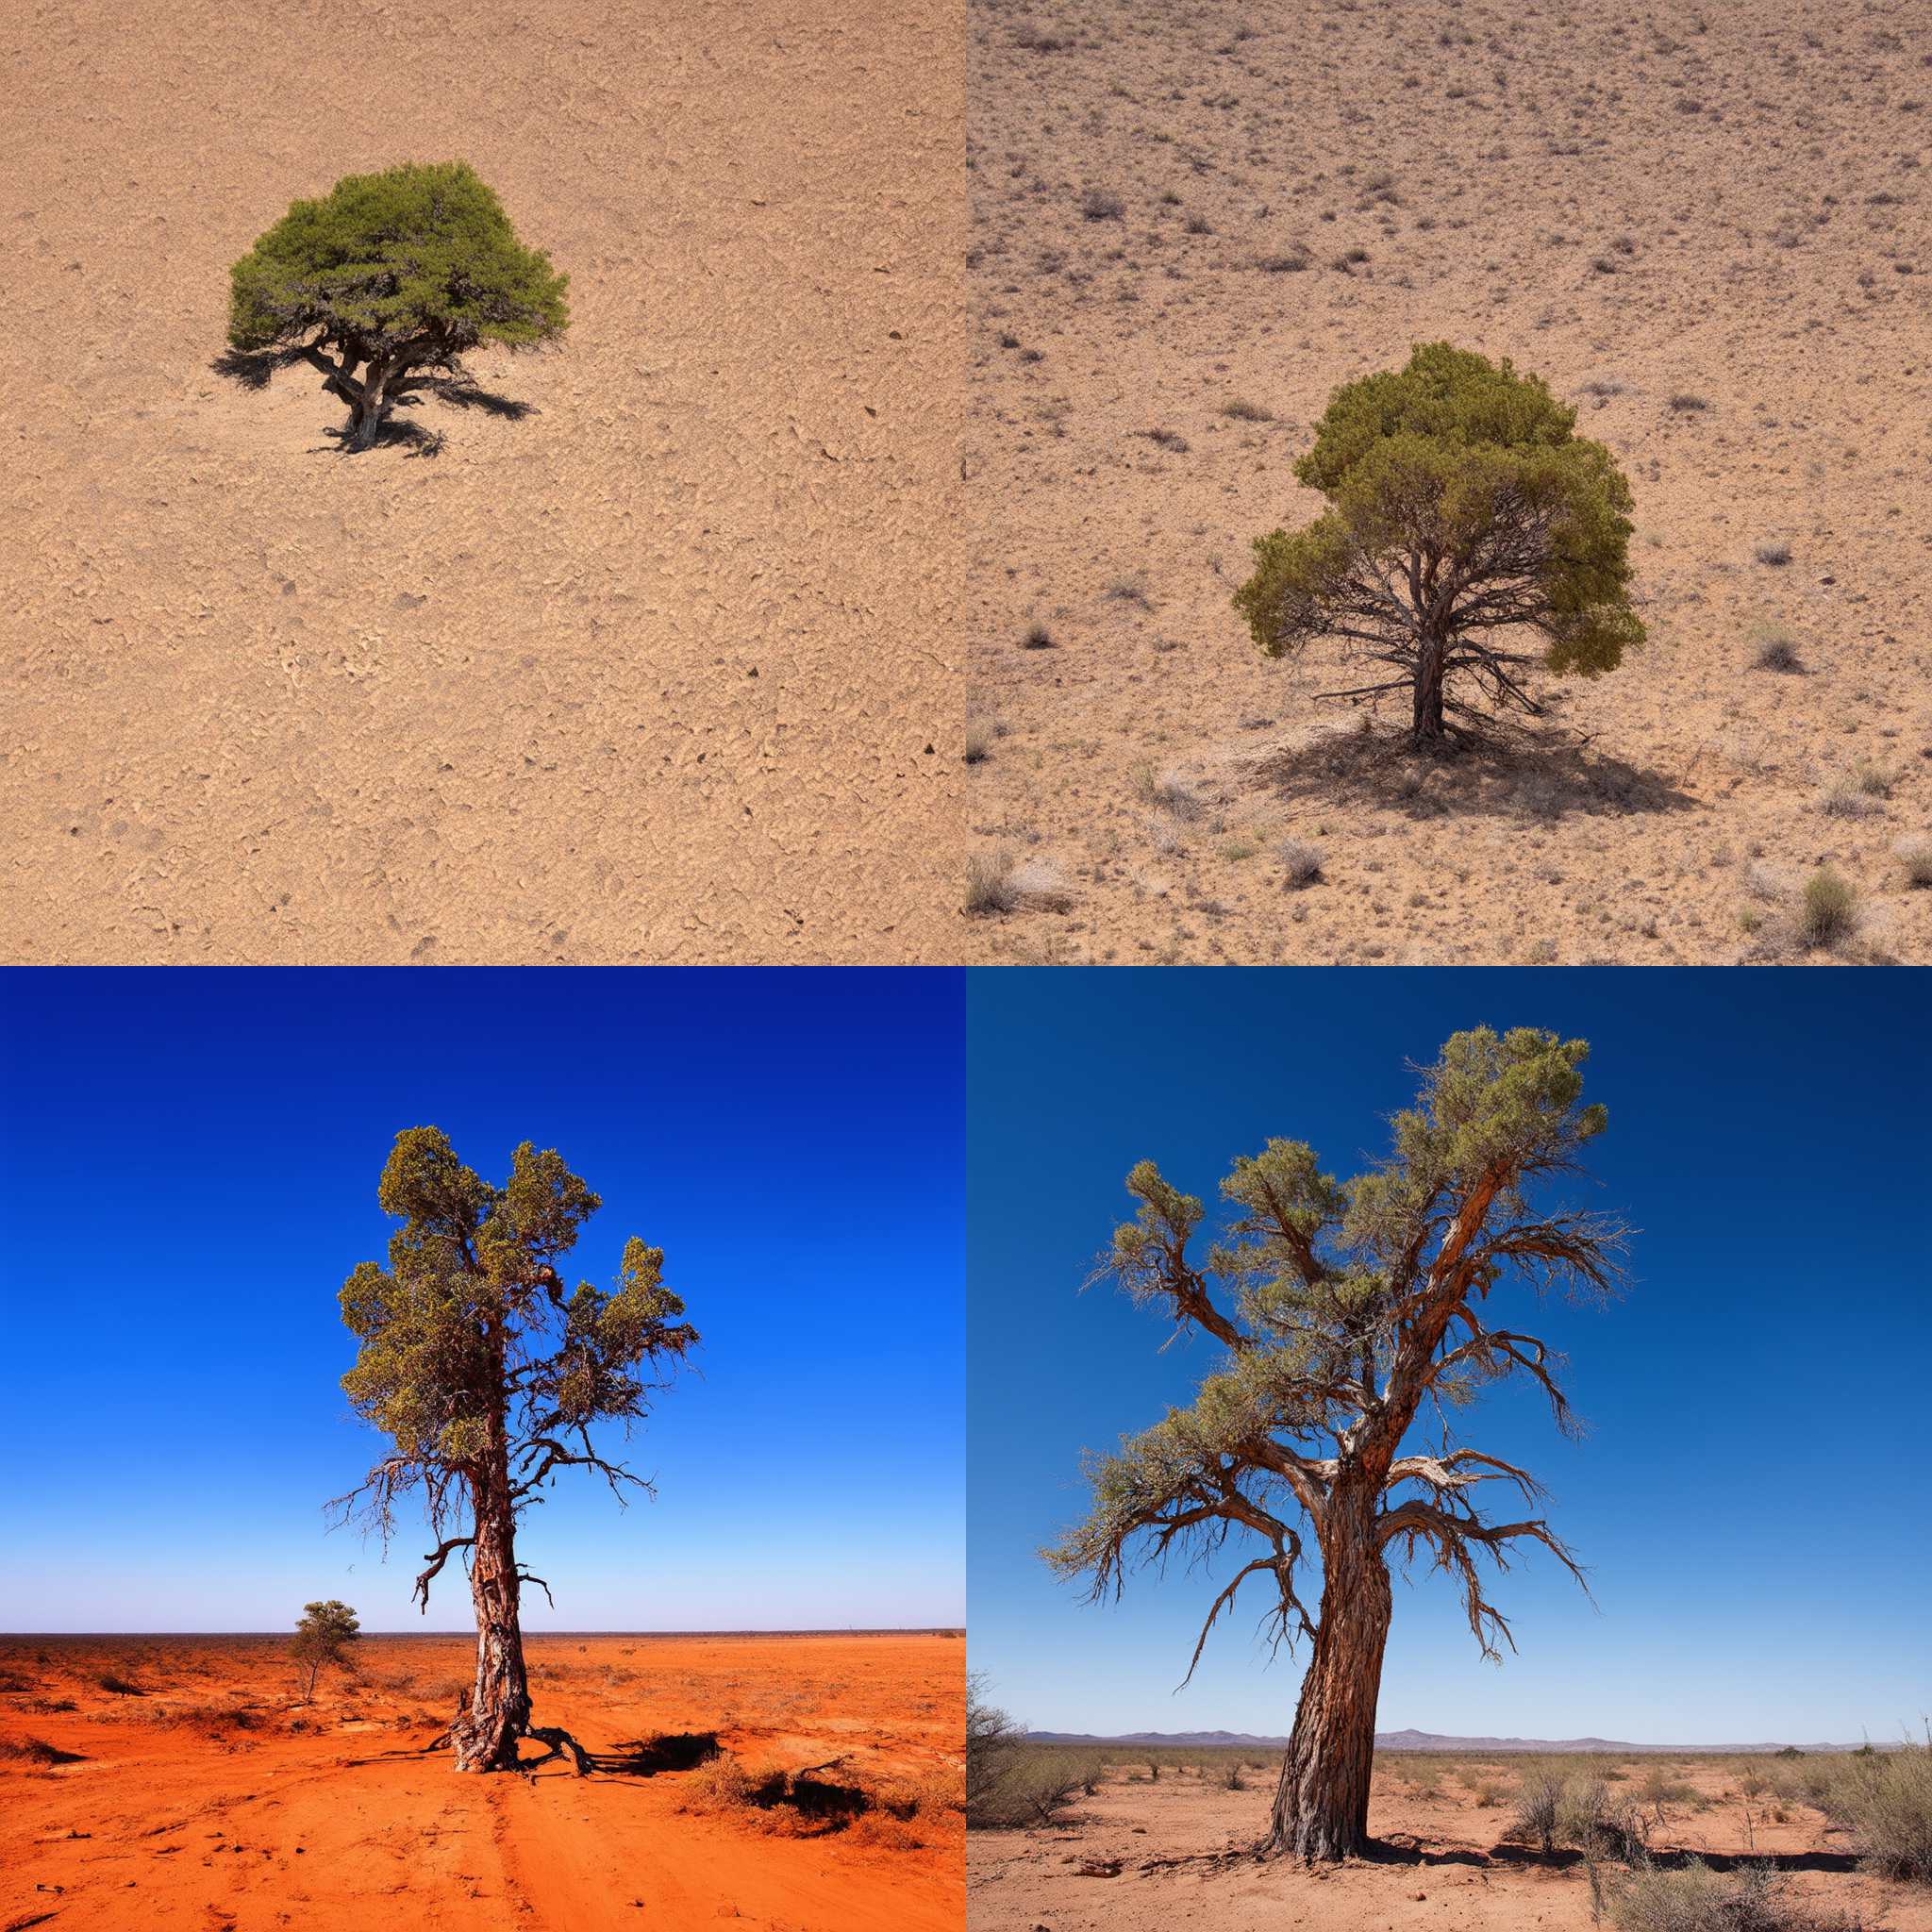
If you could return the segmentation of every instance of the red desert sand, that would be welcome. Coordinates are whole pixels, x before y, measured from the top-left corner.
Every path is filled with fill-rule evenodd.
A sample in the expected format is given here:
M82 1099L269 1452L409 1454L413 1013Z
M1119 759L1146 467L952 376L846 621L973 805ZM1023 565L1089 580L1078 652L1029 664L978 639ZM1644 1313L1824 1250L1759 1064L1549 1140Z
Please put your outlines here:
M444 1752L422 1755L467 1679L475 1643L459 1636L367 1637L354 1647L354 1680L327 1672L307 1706L283 1640L265 1638L13 1638L0 1641L0 1926L125 1927L458 1928L508 1924L577 1932L600 1928L734 1924L787 1932L956 1932L964 1861L959 1799L965 1648L956 1633L794 1636L536 1636L525 1639L537 1704L597 1752L602 1768L581 1780L558 1761L533 1774L458 1775ZM785 1774L786 1796L762 1807L735 1773Z
M0 480L0 642L9 691L0 741L1 959L28 962L918 961L957 956L958 678L950 666L963 238L961 21L952 0L491 0L435 10L315 0L222 8L152 0L81 0L8 21L8 106L0 133L0 390L17 400ZM428 402L411 419L447 439L434 461L394 446L343 458L328 436L346 413L304 366L253 393L209 370L225 345L229 268L294 200L405 160L467 159L499 195L519 235L570 276L571 330L555 352L472 358L481 386L533 408L523 421Z
M1300 1927L1309 1932L1583 1932L1593 1924L1590 1881L1578 1854L1561 1851L1547 1862L1531 1847L1507 1840L1521 1759L1377 1759L1371 1804L1370 1828L1389 1850L1389 1860L1310 1867L1239 1855L1266 1833L1275 1768L1257 1757L1243 1774L1244 1790L1228 1790L1219 1755L1202 1773L1164 1764L1158 1781L1148 1781L1146 1765L1114 1767L1091 1796L1075 1795L1058 1823L1036 1830L974 1832L969 1857L969 1928L983 1932L1248 1932ZM1751 1856L1785 1867L1791 1902L1884 1932L1932 1932L1932 1905L1923 1889L1857 1872L1854 1848L1810 1807L1742 1795L1739 1763L1645 1758L1591 1760L1591 1774L1623 1774L1612 1791L1633 1791L1655 1771L1697 1798L1667 1797L1650 1840L1656 1854L1699 1853L1724 1868Z

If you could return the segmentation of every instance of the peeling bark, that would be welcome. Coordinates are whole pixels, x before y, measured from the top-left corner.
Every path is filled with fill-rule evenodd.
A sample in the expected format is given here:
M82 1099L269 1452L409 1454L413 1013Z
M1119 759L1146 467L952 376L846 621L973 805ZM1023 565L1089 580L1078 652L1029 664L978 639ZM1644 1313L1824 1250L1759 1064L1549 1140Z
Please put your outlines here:
M1324 1862L1363 1855L1369 1847L1368 1812L1379 1683L1392 1611L1391 1584L1376 1534L1374 1494L1339 1493L1326 1511L1322 1537L1324 1580L1319 1625L1274 1801L1266 1852Z

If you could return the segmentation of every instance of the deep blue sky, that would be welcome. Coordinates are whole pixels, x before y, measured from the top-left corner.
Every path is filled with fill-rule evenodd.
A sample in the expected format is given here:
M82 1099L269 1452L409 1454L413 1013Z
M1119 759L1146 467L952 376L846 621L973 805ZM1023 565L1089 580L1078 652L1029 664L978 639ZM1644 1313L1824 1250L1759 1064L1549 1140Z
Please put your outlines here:
M1208 1601L1230 1571L1137 1574L1120 1606L1088 1607L1032 1554L1081 1508L1078 1457L1158 1420L1216 1359L1205 1340L1158 1352L1169 1324L1108 1290L1075 1291L1127 1204L1121 1177L1141 1157L1210 1203L1231 1159L1276 1135L1307 1140L1342 1176L1386 1149L1385 1118L1413 1095L1410 1073L1459 1026L1540 1024L1592 1042L1588 1091L1611 1115L1576 1197L1635 1223L1632 1291L1608 1310L1536 1303L1520 1288L1491 1307L1567 1350L1573 1396L1592 1433L1574 1445L1557 1435L1534 1391L1491 1392L1465 1418L1464 1439L1533 1469L1554 1491L1547 1513L1590 1568L1595 1609L1550 1557L1532 1551L1493 1591L1522 1650L1499 1668L1481 1661L1446 1578L1400 1582L1378 1721L1387 1729L1665 1741L1890 1738L1932 1709L1932 1527L1925 1490L1932 1287L1925 1212L1932 1157L1926 1101L1932 1049L1926 974L1832 971L1152 971L974 974L968 984L969 1652L998 1702L1039 1729L1287 1731L1302 1666L1254 1641L1260 1594L1219 1625L1190 1690L1174 1695Z
M469 1165L498 1179L517 1141L556 1147L605 1199L564 1272L609 1287L629 1234L660 1246L704 1346L628 1450L659 1494L621 1510L601 1480L563 1479L528 1519L519 1549L557 1591L555 1612L532 1591L525 1620L534 1628L768 1628L958 1624L962 1605L962 979L949 972L14 972L0 981L5 1047L5 1306L11 1403L0 1627L14 1629L280 1629L313 1597L344 1597L369 1628L462 1628L471 1621L466 1583L454 1565L439 1582L426 1623L408 1601L425 1540L412 1523L390 1553L325 1524L321 1505L358 1481L382 1441L353 1419L337 1383L353 1356L335 1295L358 1260L382 1257L391 1224L376 1207L377 1174L399 1128L440 1124Z

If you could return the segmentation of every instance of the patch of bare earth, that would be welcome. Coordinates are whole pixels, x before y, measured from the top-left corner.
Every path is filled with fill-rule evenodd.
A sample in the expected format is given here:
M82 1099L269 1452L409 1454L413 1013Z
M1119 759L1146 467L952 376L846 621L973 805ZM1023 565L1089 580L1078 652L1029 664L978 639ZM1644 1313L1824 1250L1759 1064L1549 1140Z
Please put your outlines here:
M0 472L0 641L8 690L0 742L0 958L29 962L919 961L954 957L960 684L952 660L963 228L958 159L963 108L957 0L814 0L813 6L490 1L437 11L296 0L240 10L186 0L84 0L8 25L8 108L0 129L0 386L13 402ZM522 234L570 276L571 331L555 354L474 358L480 385L531 413L426 402L409 421L444 440L433 461L401 441L346 459L331 438L344 412L304 367L252 393L209 371L225 341L228 268L290 206L350 174L455 157L474 163Z
M1121 961L1639 962L1932 958L1932 899L1898 849L1932 829L1932 502L1922 441L1932 392L1932 17L1885 4L1716 5L1644 14L1584 0L1540 6L1254 0L978 0L969 95L974 317L967 464L976 499L968 610L973 704L986 755L966 769L973 851L1053 867L1055 894L1007 893L970 921L975 958ZM1483 758L1421 762L1393 745L1394 710L1374 721L1313 694L1363 681L1331 654L1291 670L1261 661L1229 602L1256 536L1320 508L1291 473L1334 388L1441 337L1542 375L1617 457L1634 487L1636 588L1649 645L1596 684L1538 681L1552 714ZM1808 949L1795 926L1802 885L1827 862L1860 901L1857 934ZM1280 857L1312 845L1323 857L1316 881Z
M967 1848L970 1932L1251 1932L1259 1927L1305 1927L1323 1932L1527 1932L1592 1926L1591 1881L1578 1853L1561 1850L1548 1857L1507 1838L1511 1808L1494 1791L1513 1786L1520 1760L1452 1764L1426 1791L1378 1762L1369 1820L1385 1856L1332 1868L1255 1858L1248 1850L1267 1830L1274 1776L1250 1769L1245 1790L1232 1791L1214 1774L1112 1771L1091 1797L1076 1797L1058 1824L1031 1831L974 1831ZM1780 1870L1790 1905L1888 1932L1932 1932L1932 1897L1924 1890L1858 1873L1852 1845L1810 1807L1787 1805L1778 1823L1765 1801L1744 1799L1735 1771L1693 1759L1667 1764L1644 1757L1634 1775L1662 1769L1699 1798L1667 1801L1650 1838L1653 1856L1668 1864L1693 1854L1723 1870L1755 1858Z
M588 1777L529 1747L529 1776L456 1774L445 1752L425 1753L474 1669L474 1638L365 1637L354 1647L352 1674L327 1672L307 1703L282 1639L187 1637L0 1639L0 1924L68 1926L395 1928L519 1926L567 1932L728 1922L780 1932L956 1932L965 1837L957 1800L963 1737L963 1645L956 1633L816 1636L535 1636L525 1641L538 1713L575 1731L594 1755ZM787 1810L782 1830L697 1801L708 1768L743 1761L774 1767L824 1799Z

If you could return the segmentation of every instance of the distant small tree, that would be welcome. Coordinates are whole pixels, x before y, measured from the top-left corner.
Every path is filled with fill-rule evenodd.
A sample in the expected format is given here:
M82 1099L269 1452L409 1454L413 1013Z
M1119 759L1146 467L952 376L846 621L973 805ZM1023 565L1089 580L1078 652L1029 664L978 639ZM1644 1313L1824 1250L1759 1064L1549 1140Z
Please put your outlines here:
M1592 677L1614 669L1645 634L1628 601L1629 487L1607 447L1574 434L1575 411L1557 402L1541 380L1440 341L1416 348L1404 370L1372 375L1336 390L1295 475L1328 498L1328 509L1299 531L1275 530L1255 541L1256 569L1234 598L1264 657L1287 658L1325 638L1394 675L1374 682L1320 694L1359 702L1401 691L1411 698L1410 743L1423 748L1453 734L1447 714L1480 715L1467 693L1534 713L1541 708L1524 685L1531 666Z
M1507 1621L1489 1599L1480 1562L1506 1569L1511 1546L1540 1543L1575 1573L1570 1553L1540 1516L1499 1522L1483 1507L1488 1484L1537 1495L1527 1471L1454 1441L1448 1418L1491 1384L1518 1375L1542 1390L1559 1424L1570 1421L1554 1355L1540 1339L1486 1319L1491 1293L1508 1284L1608 1291L1624 1232L1615 1222L1565 1210L1539 1211L1527 1196L1540 1182L1575 1171L1579 1153L1607 1124L1603 1108L1581 1104L1585 1043L1532 1029L1456 1034L1424 1074L1417 1105L1393 1118L1393 1152L1373 1170L1339 1184L1306 1143L1278 1140L1237 1162L1220 1188L1229 1214L1221 1239L1202 1258L1190 1252L1206 1209L1145 1161L1126 1176L1139 1213L1118 1229L1097 1273L1226 1350L1192 1402L1090 1464L1091 1509L1045 1556L1061 1575L1086 1577L1093 1600L1118 1593L1130 1568L1186 1553L1208 1560L1232 1541L1248 1549L1208 1611L1189 1669L1190 1677L1214 1624L1250 1578L1265 1578L1274 1641L1311 1646L1264 1850L1334 1860L1364 1852L1380 1673L1392 1615L1391 1563L1424 1554L1458 1586L1472 1632L1488 1657L1510 1641ZM1405 1438L1425 1409L1441 1423L1438 1445L1405 1447ZM1303 1595L1313 1558L1320 1558L1319 1614Z
M680 1299L662 1283L662 1251L630 1239L614 1293L582 1283L567 1293L557 1268L601 1201L555 1152L519 1145L507 1182L492 1186L460 1162L442 1130L428 1125L399 1133L380 1178L379 1206L403 1223L389 1242L389 1267L362 1262L341 1290L341 1318L358 1341L358 1359L341 1383L357 1414L390 1436L394 1447L337 1507L345 1513L358 1506L387 1542L398 1500L420 1490L437 1544L413 1592L426 1613L431 1584L454 1553L466 1551L478 1639L475 1681L445 1735L459 1771L515 1770L520 1738L533 1737L587 1770L586 1753L565 1730L534 1726L519 1623L522 1584L548 1586L519 1564L514 1542L519 1517L560 1470L580 1467L603 1475L622 1500L624 1486L650 1486L592 1446L592 1424L643 1419L656 1383L639 1374L643 1367L675 1367L698 1341Z
M312 1699L318 1676L325 1667L339 1667L346 1664L348 1646L360 1636L358 1613L337 1599L308 1604L290 1644L290 1652L304 1674L304 1698Z
M238 356L266 358L267 368L305 359L324 374L325 387L349 404L348 447L360 450L373 444L391 406L423 382L425 370L458 374L462 355L488 342L521 351L553 341L567 328L566 277L554 271L547 256L520 243L494 192L463 162L402 165L380 174L344 177L323 200L297 201L232 269L228 342Z

